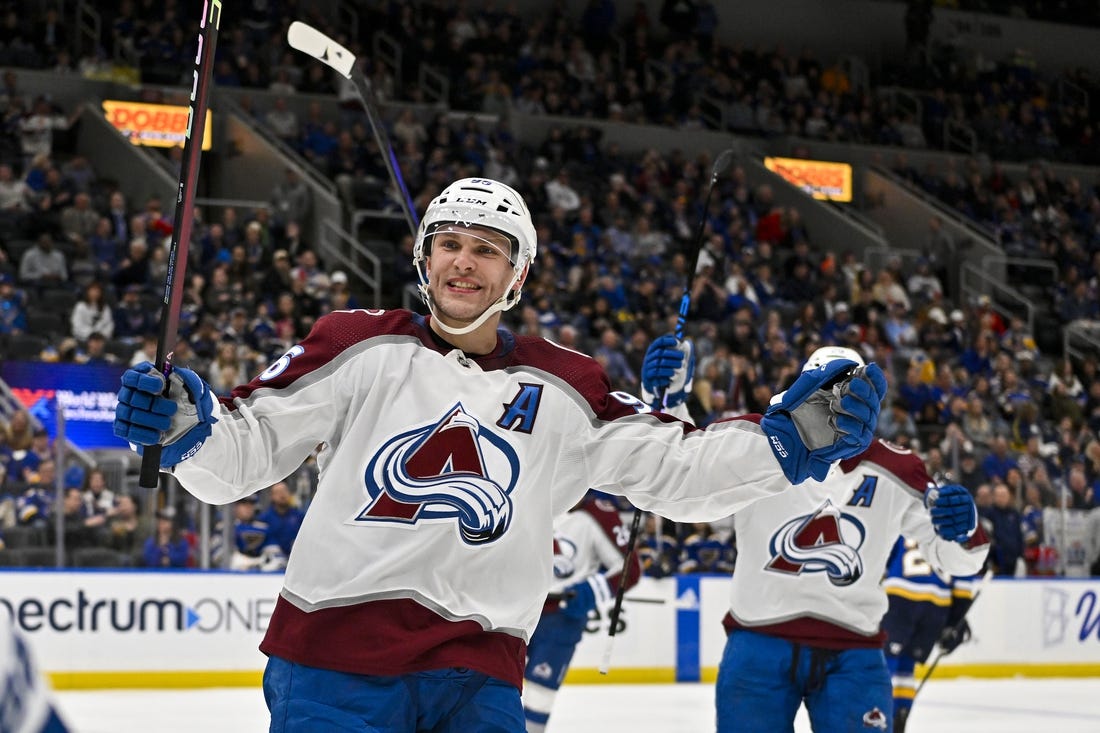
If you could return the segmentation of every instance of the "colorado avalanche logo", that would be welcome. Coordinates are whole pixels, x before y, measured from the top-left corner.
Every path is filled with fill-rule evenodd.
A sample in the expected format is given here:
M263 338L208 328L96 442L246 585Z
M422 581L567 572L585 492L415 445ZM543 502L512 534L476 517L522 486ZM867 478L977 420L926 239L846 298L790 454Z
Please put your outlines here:
M862 559L858 552L865 538L865 529L857 519L838 510L828 499L813 514L797 517L787 522L772 536L769 547L772 557L765 570L795 574L825 572L831 583L838 586L847 586L859 580L863 573Z
M500 538L508 528L512 513L511 493L518 479L519 463L514 449L499 436L486 429L458 403L436 423L401 434L385 443L371 459L365 471L365 484L370 500L352 521L412 525L422 521L457 521L461 537L469 544L485 544Z
M575 542L561 535L556 534L554 540L554 549L553 570L555 580L562 580L570 577L576 572L575 561L577 553L577 547Z

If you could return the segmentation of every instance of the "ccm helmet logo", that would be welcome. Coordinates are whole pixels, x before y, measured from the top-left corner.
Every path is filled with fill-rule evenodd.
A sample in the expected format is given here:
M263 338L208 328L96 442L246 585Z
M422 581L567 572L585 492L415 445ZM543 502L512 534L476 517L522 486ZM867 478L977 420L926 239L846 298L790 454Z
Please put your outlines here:
M774 448L781 457L786 458L789 456L786 450L777 436L773 435L769 437Z
M470 197L458 197L452 200L456 203L463 203L484 206L488 204L488 200L482 200Z

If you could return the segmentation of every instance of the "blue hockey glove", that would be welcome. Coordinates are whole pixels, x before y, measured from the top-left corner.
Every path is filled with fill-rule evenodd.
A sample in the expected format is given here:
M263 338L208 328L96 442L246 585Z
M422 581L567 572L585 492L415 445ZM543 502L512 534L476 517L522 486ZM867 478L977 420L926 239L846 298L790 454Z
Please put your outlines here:
M605 577L601 573L596 573L588 578L569 587L565 593L565 599L561 607L561 613L571 618L578 619L584 619L600 605L605 605L611 598L610 587Z
M977 513L976 506L969 492L965 487L955 484L950 484L939 487L929 488L925 493L925 506L929 509L933 525L938 535L947 540L963 543L969 539L977 527Z
M210 388L195 372L185 368L173 368L169 376L170 390L167 397L163 396L164 378L150 362L143 362L124 372L114 423L114 434L127 440L142 454L145 446L159 443L163 445L160 468L169 468L193 455L211 433L211 426L218 420L213 416L214 406Z
M837 359L802 373L787 391L777 396L761 420L761 426L768 437L771 449L788 480L795 485L811 477L819 481L823 480L834 462L857 455L870 446L887 384L881 369L875 363L861 368L852 360Z
M684 403L691 392L695 367L695 356L692 342L687 339L679 341L670 333L654 340L647 349L641 369L642 400L656 410L667 409Z

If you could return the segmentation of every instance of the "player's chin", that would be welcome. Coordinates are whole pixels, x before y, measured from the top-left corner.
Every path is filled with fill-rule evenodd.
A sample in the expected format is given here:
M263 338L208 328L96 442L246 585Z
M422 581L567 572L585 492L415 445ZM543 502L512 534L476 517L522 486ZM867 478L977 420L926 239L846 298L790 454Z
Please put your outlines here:
M456 303L451 301L438 308L439 314L444 318L447 325L454 327L462 327L467 325L472 322L482 314L486 307L479 302L475 304L471 303Z

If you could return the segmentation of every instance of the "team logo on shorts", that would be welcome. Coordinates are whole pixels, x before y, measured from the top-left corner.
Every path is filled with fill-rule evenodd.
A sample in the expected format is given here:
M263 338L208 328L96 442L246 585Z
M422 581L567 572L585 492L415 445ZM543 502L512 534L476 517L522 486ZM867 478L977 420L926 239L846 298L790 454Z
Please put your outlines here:
M458 403L447 411L439 421L403 433L388 441L371 457L365 472L365 484L369 500L350 523L377 522L409 526L422 522L457 522L461 538L469 544L484 544L500 538L508 528L512 514L511 493L519 477L519 460L512 446L501 437L483 426Z
M793 574L824 572L834 585L847 586L857 581L863 575L863 565L859 550L865 538L865 530L861 522L851 515L841 512L830 500L826 500L814 513L793 518L784 524L770 539L769 548L772 558L764 569L771 571Z
M881 730L888 730L888 725L886 715L876 707L863 715L863 727Z

